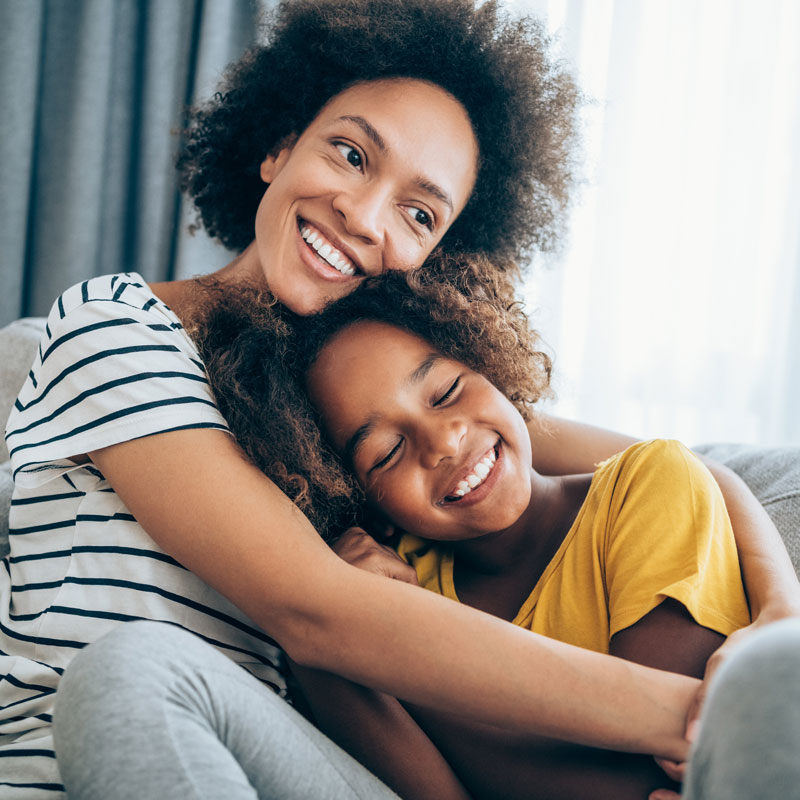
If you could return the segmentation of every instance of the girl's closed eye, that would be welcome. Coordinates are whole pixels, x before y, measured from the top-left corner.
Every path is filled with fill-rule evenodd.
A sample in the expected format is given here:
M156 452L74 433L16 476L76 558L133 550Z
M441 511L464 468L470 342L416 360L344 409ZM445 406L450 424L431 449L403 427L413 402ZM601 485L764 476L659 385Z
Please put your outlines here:
M438 399L433 402L434 407L444 404L447 400L451 398L459 386L460 382L460 377L457 377L445 392Z
M403 439L400 439L392 449L381 459L370 468L369 472L371 472L389 464L398 452L402 444Z
M346 142L338 141L334 141L333 144L348 164L354 167L360 171L362 170L365 162L365 159L361 153L354 147Z

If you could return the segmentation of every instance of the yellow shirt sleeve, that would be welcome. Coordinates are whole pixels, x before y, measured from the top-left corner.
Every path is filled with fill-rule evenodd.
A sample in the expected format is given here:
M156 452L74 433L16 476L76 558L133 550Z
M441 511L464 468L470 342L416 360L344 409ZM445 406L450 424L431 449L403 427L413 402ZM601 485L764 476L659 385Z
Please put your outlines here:
M727 635L750 621L732 529L720 490L705 466L686 448L677 441L655 440L630 447L608 477L605 488L608 500L604 542L604 575L609 617L609 637L640 620L666 598L672 598L684 605L698 624Z

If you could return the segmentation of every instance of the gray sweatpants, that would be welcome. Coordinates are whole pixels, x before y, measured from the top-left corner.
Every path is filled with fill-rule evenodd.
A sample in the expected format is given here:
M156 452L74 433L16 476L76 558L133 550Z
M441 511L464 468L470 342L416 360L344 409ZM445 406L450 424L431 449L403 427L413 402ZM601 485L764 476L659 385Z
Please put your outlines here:
M800 800L800 620L786 620L765 627L748 639L720 669L712 683L703 713L701 734L691 755L682 797L686 800Z
M59 767L69 800L161 800L165 798L224 800L397 800L396 794L320 732L287 703L235 663L202 640L172 625L149 622L125 623L79 653L62 677L54 708L54 737Z
M80 653L66 671L58 691L55 714L55 745L60 769L70 800L141 800L171 797L233 800L248 799L380 800L397 796L269 690L216 650L173 626L142 622L123 625ZM719 671L707 701L701 735L693 753L683 797L689 800L800 800L800 621L786 621L769 626L749 639Z

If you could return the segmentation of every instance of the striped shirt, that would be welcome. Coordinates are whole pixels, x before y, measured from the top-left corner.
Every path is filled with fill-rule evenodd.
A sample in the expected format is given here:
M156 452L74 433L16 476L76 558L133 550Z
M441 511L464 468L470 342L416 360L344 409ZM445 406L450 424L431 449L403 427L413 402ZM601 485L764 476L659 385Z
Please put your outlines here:
M202 637L281 694L286 695L283 660L275 643L233 605L159 548L135 519L94 464L76 465L70 457L139 437L188 428L229 430L216 405L196 348L171 310L155 297L139 274L130 273L95 278L68 289L54 304L32 369L9 418L6 435L15 483L9 522L10 552L0 567L0 797L51 798L63 791L55 761L51 731L53 699L59 678L75 653L120 622L141 619L170 621Z

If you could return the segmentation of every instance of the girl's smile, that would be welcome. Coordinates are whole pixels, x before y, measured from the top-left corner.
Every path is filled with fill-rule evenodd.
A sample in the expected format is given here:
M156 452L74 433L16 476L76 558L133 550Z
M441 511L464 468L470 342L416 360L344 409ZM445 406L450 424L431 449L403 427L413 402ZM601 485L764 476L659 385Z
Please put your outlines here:
M508 529L523 517L531 499L531 451L526 426L517 410L490 382L461 363L437 353L426 341L403 329L378 321L358 321L336 333L325 345L307 375L308 390L332 442L352 468L370 503L378 508L398 527L426 538L452 541L473 538Z
M276 298L296 312L307 315L351 291L364 278L390 269L406 269L421 265L465 206L473 188L477 168L478 148L469 118L460 103L438 86L423 81L397 78L356 84L330 100L300 136L266 158L259 171L267 187L257 212L255 242L243 253L241 268L258 281L265 279Z

